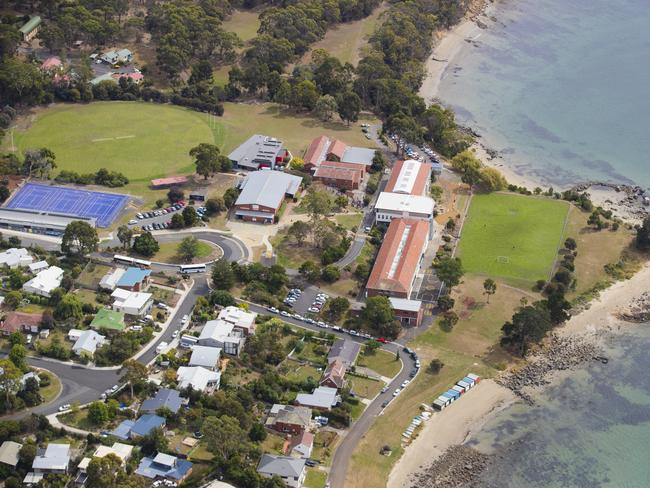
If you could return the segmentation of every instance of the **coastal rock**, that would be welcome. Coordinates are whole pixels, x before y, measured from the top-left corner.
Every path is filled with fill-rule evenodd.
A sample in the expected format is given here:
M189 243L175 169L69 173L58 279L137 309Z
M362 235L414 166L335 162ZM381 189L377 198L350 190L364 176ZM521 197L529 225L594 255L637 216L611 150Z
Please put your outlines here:
M428 467L415 474L411 475L408 487L413 488L460 488L473 486L474 483L487 466L490 457L468 446L460 445L451 447L441 456Z
M628 305L626 309L618 314L618 317L622 320L629 322L636 323L650 322L650 293L645 293L639 297L636 298Z

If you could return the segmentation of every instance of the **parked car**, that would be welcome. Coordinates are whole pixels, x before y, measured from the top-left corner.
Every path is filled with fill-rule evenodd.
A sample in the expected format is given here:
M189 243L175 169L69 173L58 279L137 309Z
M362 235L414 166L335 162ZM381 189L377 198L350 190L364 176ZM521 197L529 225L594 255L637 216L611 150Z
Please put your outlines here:
M379 342L383 344L385 344L389 342L388 340L383 337L380 337L376 340Z
M393 393L393 395L391 396L395 397L400 394L401 390L401 388L397 388Z

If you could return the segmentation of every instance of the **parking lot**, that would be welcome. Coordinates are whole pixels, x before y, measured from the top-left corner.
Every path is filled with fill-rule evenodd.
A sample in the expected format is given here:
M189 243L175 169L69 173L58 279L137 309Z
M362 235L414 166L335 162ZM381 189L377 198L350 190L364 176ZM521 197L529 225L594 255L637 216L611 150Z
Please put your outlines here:
M185 202L182 201L166 208L136 214L135 218L129 221L129 225L133 228L139 228L150 231L155 230L160 230L169 228L172 216L178 212L182 212L185 206ZM200 206L196 206L195 209L199 218L201 218L205 213L205 207Z
M308 310L315 299L317 294L321 291L317 287L313 286L309 286L305 288L297 299L295 303L292 304L293 311L302 315L309 313Z

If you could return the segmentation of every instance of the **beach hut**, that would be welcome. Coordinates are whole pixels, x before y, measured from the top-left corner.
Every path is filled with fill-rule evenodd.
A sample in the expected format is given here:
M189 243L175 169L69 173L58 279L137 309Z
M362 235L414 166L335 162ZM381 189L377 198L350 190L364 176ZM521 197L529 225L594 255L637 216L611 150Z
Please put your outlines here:
M470 374L467 374L467 377L474 380L475 383L479 383L480 381L480 377L477 375L472 373L468 373Z
M452 397L452 401L455 401L460 398L460 394L458 391L451 389L450 389L446 392L442 394L445 395L450 396L451 399Z
M463 380L461 380L457 382L457 385L465 390L466 393L472 386L471 384Z
M451 388L455 391L456 391L461 395L465 393L465 389L458 385L455 385Z
M437 410L442 411L448 404L447 398L443 399L437 398L432 404L433 408Z
M462 383L463 383L467 385L466 389L468 390L474 387L474 380L470 379L472 378L465 377L457 383L460 385Z

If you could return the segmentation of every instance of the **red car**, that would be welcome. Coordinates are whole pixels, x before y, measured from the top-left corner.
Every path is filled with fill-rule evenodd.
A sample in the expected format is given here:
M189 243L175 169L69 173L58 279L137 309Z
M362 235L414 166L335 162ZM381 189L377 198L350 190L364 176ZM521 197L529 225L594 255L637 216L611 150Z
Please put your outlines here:
M384 338L385 337L381 337L377 339L378 341L379 342L385 344L389 342L389 341Z

